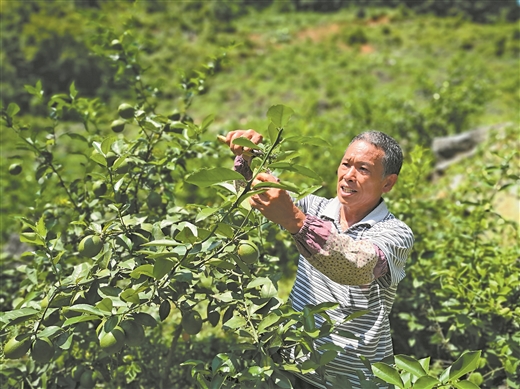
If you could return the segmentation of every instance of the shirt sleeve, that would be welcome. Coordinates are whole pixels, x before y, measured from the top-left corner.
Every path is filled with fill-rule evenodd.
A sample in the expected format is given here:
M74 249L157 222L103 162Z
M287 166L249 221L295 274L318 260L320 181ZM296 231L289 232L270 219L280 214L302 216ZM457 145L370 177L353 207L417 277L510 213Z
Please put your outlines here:
M321 219L315 216L307 215L303 226L298 233L293 235L297 247L301 255L318 270L335 282L346 285L362 285L370 283L375 279L384 275L388 272L388 266L386 258L382 250L368 240L355 240L347 235L339 233L332 222Z
M234 170L241 174L243 176L245 180L250 180L252 177L253 172L252 171L249 166L249 165L245 159L240 155L239 155L235 157L234 164Z

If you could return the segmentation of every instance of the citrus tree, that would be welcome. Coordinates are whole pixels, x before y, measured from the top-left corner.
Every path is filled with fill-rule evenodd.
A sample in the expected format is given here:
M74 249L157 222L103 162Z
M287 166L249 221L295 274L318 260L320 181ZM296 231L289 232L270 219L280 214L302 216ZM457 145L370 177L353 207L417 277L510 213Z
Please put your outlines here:
M120 36L105 34L96 51L114 63L116 76L134 86L135 98L122 102L115 113L96 100L81 97L73 82L68 92L47 96L40 82L25 88L48 113L45 126L27 124L14 102L2 110L3 128L18 135L19 163L10 164L9 173L15 178L24 173L34 189L35 204L16 218L26 251L5 269L3 276L13 297L0 316L0 331L4 342L1 374L9 387L79 388L104 387L186 387L196 385L202 388L292 387L288 372L316 372L327 381L324 366L341 351L330 342L315 350L314 340L338 331L326 311L336 305L332 303L306 307L301 313L294 310L278 296L279 264L272 242L283 245L287 237L249 208L246 198L270 185L285 189L300 197L317 190L318 186L298 188L282 183L264 183L251 188L251 183L230 168L229 152L215 141L203 140L214 119L211 114L197 124L187 113L194 97L204 90L205 80L220 67L225 55L219 55L179 80L180 90L178 107L168 112L157 112L160 87L145 83L144 70L139 63L139 48L128 31ZM295 163L298 151L289 148L291 138L283 132L293 112L289 107L275 104L267 111L266 142L258 146L244 139L234 141L253 150L253 177L267 169L278 175L288 171L316 179L316 173ZM415 382L429 372L427 364L402 358L395 363L374 365L375 381L362 380L366 387L375 387L379 383ZM470 354L438 380L421 379L431 387L455 384L474 367L475 354ZM212 335L221 340L216 349L196 345ZM323 139L292 136L294 142L323 145ZM399 382L397 368L416 377ZM294 359L285 359L280 356L288 348L294 349ZM324 317L326 323L317 329L315 315ZM364 314L358 311L348 319Z

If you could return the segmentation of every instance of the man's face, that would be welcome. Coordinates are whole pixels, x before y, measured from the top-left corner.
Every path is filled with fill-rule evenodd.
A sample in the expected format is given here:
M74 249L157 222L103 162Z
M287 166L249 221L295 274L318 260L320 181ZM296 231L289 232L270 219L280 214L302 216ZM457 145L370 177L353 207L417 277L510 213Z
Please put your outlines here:
M378 204L382 194L390 191L397 179L397 174L392 174L383 178L383 163L382 163L384 152L367 142L360 140L351 144L346 151L338 168L337 196L342 204L346 206L349 212L366 212L367 215Z

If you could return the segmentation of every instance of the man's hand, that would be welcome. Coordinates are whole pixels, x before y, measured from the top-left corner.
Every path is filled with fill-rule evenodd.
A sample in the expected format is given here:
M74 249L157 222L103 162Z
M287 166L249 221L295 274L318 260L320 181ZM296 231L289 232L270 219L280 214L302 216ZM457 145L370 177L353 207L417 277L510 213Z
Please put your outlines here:
M283 227L292 234L297 233L303 225L305 218L305 214L295 206L287 191L275 188L270 188L259 194L250 197L249 201L252 207L258 210L269 220ZM255 185L261 182L278 182L278 178L266 173L259 173L253 182L253 190Z
M233 153L238 156L243 155L243 157L249 164L252 158L251 153L252 149L238 145L232 143L234 139L242 137L248 139L255 144L261 143L263 139L263 136L254 130L250 129L248 130L237 130L229 132L225 138L225 142L230 148ZM248 152L249 155L243 154Z

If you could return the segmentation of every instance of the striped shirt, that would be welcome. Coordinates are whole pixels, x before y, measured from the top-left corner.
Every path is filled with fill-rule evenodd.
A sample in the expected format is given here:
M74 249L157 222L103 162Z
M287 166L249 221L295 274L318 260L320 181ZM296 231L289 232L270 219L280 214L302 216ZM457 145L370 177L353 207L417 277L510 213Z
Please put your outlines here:
M301 312L307 304L316 305L325 302L339 302L338 308L327 311L332 320L339 322L356 311L365 310L369 312L357 318L342 324L338 328L354 334L358 338L352 339L335 333L316 341L316 348L325 343L333 343L343 349L333 361L327 364L325 372L342 382L341 386L326 383L315 373L298 376L319 388L361 388L360 379L356 372L361 371L368 379L373 378L359 356L363 356L373 363L393 355L393 350L388 316L393 304L398 282L405 277L404 265L413 245L413 234L409 227L389 212L383 199L379 205L362 220L343 231L339 220L341 204L337 198L327 199L310 195L295 204L308 216L304 225L297 234L293 235L300 254L296 278L290 297L293 307ZM321 316L315 315L316 327L321 326L325 322Z

